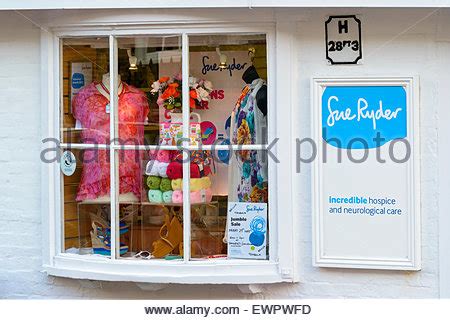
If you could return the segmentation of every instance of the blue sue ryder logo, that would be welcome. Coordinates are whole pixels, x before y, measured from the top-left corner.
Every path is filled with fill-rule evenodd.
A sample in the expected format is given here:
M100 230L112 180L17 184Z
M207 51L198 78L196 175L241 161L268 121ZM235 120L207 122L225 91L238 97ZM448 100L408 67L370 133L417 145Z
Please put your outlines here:
M322 96L322 138L329 144L337 148L350 149L370 149L379 147L391 140L405 138L407 134L407 105L406 90L401 86L330 86L325 89Z
M72 76L72 88L77 89L79 89L85 85L85 82L84 75L80 73L74 73Z

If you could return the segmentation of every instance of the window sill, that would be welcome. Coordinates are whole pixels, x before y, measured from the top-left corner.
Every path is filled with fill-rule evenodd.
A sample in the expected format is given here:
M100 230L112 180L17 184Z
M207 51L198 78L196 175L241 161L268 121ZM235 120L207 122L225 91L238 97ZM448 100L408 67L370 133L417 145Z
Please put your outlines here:
M80 279L84 279L108 281L125 281L145 283L169 283L192 284L258 284L288 282L294 281L291 277L283 277L280 272L278 263L269 261L222 260L218 261L196 261L186 264L182 261L149 261L111 260L99 257L85 257L81 258L77 255L63 254L53 258L53 265L44 265L44 269L49 275Z

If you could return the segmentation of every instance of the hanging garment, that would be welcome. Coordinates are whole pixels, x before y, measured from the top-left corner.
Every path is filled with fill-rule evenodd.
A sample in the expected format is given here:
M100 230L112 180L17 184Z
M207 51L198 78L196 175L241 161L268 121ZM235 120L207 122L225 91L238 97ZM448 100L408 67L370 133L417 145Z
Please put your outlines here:
M74 117L82 126L81 138L83 143L96 144L110 144L110 126L109 93L106 88L100 89L101 83L94 82L86 86L73 98L72 107ZM118 107L119 132L118 133L119 143L126 144L144 144L144 123L149 112L149 106L145 93L132 86L122 83L123 88L119 88ZM76 199L78 201L96 199L102 196L109 195L110 189L110 171L109 150L91 149L85 149L83 157L83 167ZM141 193L141 166L142 152L137 150L119 150L119 194L133 193L139 200Z
M229 195L230 201L247 202L263 202L267 203L268 198L267 177L267 159L266 152L260 151L240 150L242 151L235 151L229 166ZM231 134L232 144L242 145L259 144L265 144L264 133L266 129L266 118L257 105L256 95L258 91L265 83L263 79L255 79L252 83L244 88L236 104L231 117Z

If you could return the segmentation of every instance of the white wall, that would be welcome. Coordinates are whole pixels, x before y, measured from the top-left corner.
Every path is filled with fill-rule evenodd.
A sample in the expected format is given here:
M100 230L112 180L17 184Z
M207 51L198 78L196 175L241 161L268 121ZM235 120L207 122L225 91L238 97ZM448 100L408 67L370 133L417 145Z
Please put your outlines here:
M439 293L438 218L438 161L437 128L438 106L446 102L440 99L439 86L446 71L450 66L450 56L438 60L437 25L446 21L441 17L442 13L437 12L422 21L433 10L411 11L393 9L363 11L353 10L336 12L362 12L364 63L360 66L326 66L323 61L324 49L323 30L324 15L334 11L322 11L312 16L309 22L299 23L297 30L299 78L299 114L296 118L296 126L300 136L307 136L310 131L310 116L309 81L311 76L392 75L419 75L421 87L420 108L421 139L422 235L422 272L410 272L349 270L312 268L311 263L311 205L310 184L311 174L308 167L301 176L297 205L302 217L301 243L300 250L305 253L301 268L303 283L294 289L294 294L301 296L326 297L381 297L385 298L408 297L437 297ZM450 27L447 13L446 28Z
M296 208L293 214L299 215L298 248L300 252L301 283L270 285L264 293L251 296L241 293L236 286L229 285L213 286L171 285L157 292L142 291L135 284L86 281L50 277L41 272L41 237L39 137L40 133L40 88L39 49L40 29L16 13L0 12L0 143L0 298L127 298L131 299L180 298L260 298L379 297L387 298L404 297L439 297L439 258L438 145L438 112L446 103L442 97L449 85L447 73L450 68L450 53L450 37L445 34L450 28L449 11L439 11L429 15L432 10L368 10L357 9L353 10L297 10L290 17L302 17L302 21L293 24L292 34L298 68L292 76L298 89L296 100L298 113L295 117L295 137L309 137L310 123L309 78L316 75L419 75L421 80L422 216L422 231L423 267L421 272L374 271L312 268L311 263L311 220L310 167L302 167L302 172L295 175L296 187ZM327 66L324 60L324 22L326 14L361 13L364 33L364 64L360 66L336 67ZM447 80L447 87L441 83Z

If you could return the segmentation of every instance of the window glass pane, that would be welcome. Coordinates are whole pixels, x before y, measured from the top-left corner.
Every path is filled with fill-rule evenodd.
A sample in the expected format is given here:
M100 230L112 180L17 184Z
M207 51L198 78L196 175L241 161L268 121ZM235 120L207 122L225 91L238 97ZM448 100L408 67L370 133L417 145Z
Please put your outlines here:
M69 143L97 143L104 144L108 142L109 138L109 119L108 100L102 93L101 83L106 81L109 70L109 47L108 38L78 38L62 39L61 84L61 136L62 142Z
M127 217L121 213L124 208L130 208L131 215L128 220L132 222L131 228L133 232L132 245L129 252L121 255L122 258L134 260L162 259L169 260L182 260L183 236L183 213L182 180L183 176L182 167L182 153L178 151L162 150L141 151L137 150L119 150L118 157L120 178L118 187L120 191L119 206L122 219Z
M191 122L190 132L192 141L199 137L205 145L229 143L243 145L253 144L255 145L267 143L267 112L268 108L267 91L267 61L266 36L261 34L237 35L226 35L202 35L189 37L189 58Z
M165 36L125 37L118 38L118 70L119 74L118 89L118 131L117 136L120 144L151 145L175 145L182 135L181 76L181 36L175 35Z
M217 145L258 145L267 143L267 112L268 108L267 89L267 61L266 36L262 34L222 34L189 36L190 54L189 67L192 85L191 92L192 117L190 134L195 133L195 126L199 122L202 145L213 145L213 151ZM254 259L263 260L268 258L268 198L267 153L262 151L232 151L223 150L211 152L211 174L207 177L211 183L203 185L192 177L191 203L191 259Z
M63 251L68 253L83 254L99 254L105 256L110 256L110 203L109 190L110 186L109 175L109 151L98 149L88 149L84 150L70 149L65 149L61 154L62 196L64 230L63 237L64 240Z
M226 151L231 157L227 159L224 154L213 153L215 172L206 178L211 182L207 183L195 178L191 178L191 258L196 259L256 259L261 260L268 259L268 174L267 170L268 166L267 151Z

